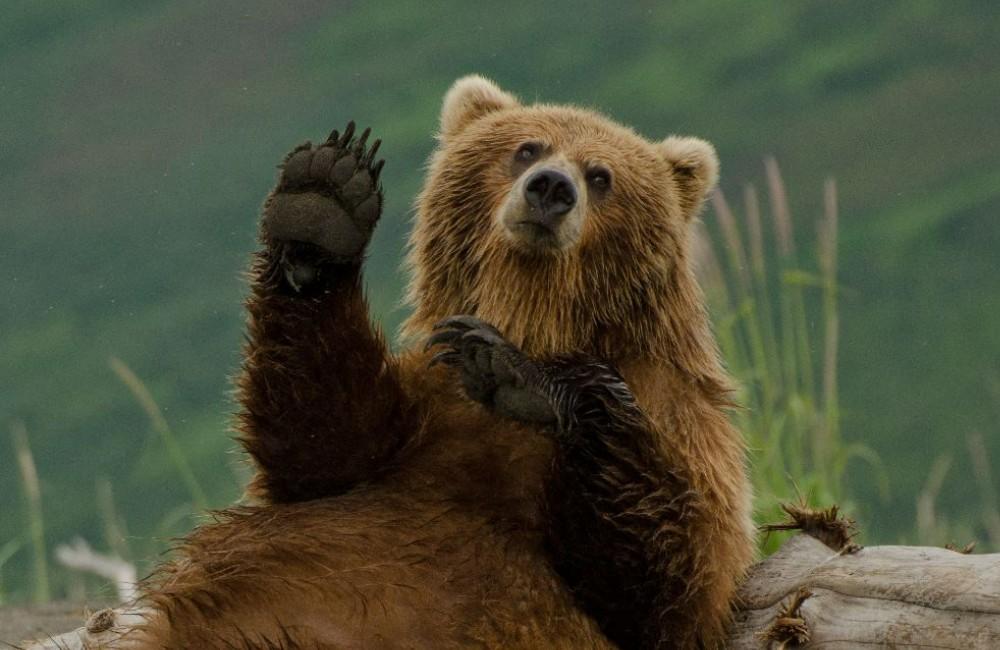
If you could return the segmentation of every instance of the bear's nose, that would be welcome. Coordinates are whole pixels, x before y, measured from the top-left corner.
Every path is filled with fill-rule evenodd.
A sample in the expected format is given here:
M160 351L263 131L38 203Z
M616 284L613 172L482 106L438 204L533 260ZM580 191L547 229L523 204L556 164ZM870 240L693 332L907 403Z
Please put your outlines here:
M527 203L533 208L532 213L541 225L551 227L557 224L561 217L570 211L577 201L577 194L575 186L571 178L562 172L552 169L543 169L534 173L526 182L524 192Z

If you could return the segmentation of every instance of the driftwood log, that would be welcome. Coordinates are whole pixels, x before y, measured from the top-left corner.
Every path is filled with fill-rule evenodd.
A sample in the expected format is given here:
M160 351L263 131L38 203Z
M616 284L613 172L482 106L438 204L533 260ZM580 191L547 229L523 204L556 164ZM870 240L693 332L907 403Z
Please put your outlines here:
M741 591L741 607L735 618L728 646L735 650L770 648L821 648L1000 649L1000 553L976 555L961 551L930 547L884 546L862 548L852 542L853 526L850 521L838 517L836 507L822 512L788 505L789 522L767 527L771 530L802 530L776 553L754 567ZM50 639L32 648L122 648L130 645L117 637L141 619L141 614L123 609L97 611L82 629ZM4 630L0 630L0 640L6 640Z
M776 553L755 567L741 591L743 603L732 628L729 646L734 649L785 648L853 648L1000 649L1000 554L971 555L942 548L901 546L875 546L846 553L832 549L814 537L802 533L792 538Z

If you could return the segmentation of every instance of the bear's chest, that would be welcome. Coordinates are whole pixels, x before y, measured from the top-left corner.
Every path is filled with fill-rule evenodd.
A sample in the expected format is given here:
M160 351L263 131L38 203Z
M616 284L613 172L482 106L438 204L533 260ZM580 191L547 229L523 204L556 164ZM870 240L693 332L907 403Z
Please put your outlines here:
M546 474L552 462L553 445L546 431L538 427L517 423L492 414L482 407L457 396L438 394L408 457L401 465L399 480L401 489L419 489L471 512L516 525L524 529L537 530L540 525L539 505Z

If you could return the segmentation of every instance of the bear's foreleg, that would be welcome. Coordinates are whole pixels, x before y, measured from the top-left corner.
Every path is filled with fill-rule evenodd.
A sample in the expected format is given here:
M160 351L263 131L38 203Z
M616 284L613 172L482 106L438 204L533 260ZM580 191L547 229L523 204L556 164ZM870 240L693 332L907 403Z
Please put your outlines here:
M704 517L704 501L680 468L671 466L665 457L654 425L643 413L622 377L610 365L584 356L536 362L507 342L495 328L471 316L455 316L439 323L428 344L444 346L434 359L457 368L468 396L502 415L523 421L551 424L556 442L554 461L546 481L544 500L547 541L554 566L571 589L583 609L595 619L609 638L623 648L698 648L704 621L701 592L703 553L691 531Z
M381 212L380 162L373 162L379 142L366 149L367 131L356 139L352 122L342 136L336 132L321 145L302 144L286 157L278 184L265 201L261 226L262 250L256 254L251 271L251 294L247 302L249 319L242 374L238 383L241 410L238 423L241 441L256 463L258 470L250 493L272 503L299 501L336 494L381 472L412 428L413 411L403 391L384 337L370 322L361 279L362 256Z
M623 648L696 648L702 633L700 557L704 549L693 548L699 541L691 532L704 518L704 502L681 468L672 466L662 454L655 427L642 412L621 376L607 364L589 359L565 359L548 365L546 369L560 389L554 392L556 408L560 413L555 458L545 488L547 535L553 563L586 611L594 617L608 636Z

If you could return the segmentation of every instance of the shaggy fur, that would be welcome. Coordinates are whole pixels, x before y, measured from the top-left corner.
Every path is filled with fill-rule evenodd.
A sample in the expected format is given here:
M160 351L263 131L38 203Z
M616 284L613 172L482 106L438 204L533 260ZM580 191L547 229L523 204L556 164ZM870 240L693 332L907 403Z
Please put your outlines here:
M546 486L545 503L551 559L586 611L594 617L606 634L622 648L694 647L701 631L699 609L703 605L698 563L703 550L691 547L687 532L694 523L705 516L703 498L692 486L684 468L671 467L658 449L654 424L648 421L621 377L611 368L597 360L569 358L551 365L548 371L567 389L563 392L561 422L553 472Z
M440 145L431 162L410 245L412 315L403 328L410 341L423 343L435 322L453 314L471 314L492 324L527 358L535 359L557 390L549 396L560 421L556 428L509 420L466 398L448 366L429 367L430 354L418 344L394 357L368 319L352 237L370 235L369 219L357 215L380 203L373 155L349 136L298 148L286 162L280 184L265 205L263 248L253 264L246 357L240 383L240 438L259 469L250 491L256 504L229 511L196 531L144 588L151 619L130 640L150 647L499 648L624 648L715 647L720 644L737 582L752 559L752 529L742 441L726 419L729 389L689 263L689 225L716 179L718 165L711 145L689 137L653 143L591 111L561 106L524 106L483 78L459 80L444 100ZM584 221L579 241L570 250L535 255L512 246L494 217L517 178L510 159L523 141L536 139L574 165L601 164L614 174L608 195L581 193ZM318 224L347 236L316 235Z

